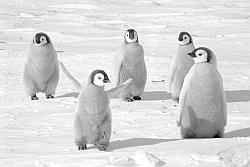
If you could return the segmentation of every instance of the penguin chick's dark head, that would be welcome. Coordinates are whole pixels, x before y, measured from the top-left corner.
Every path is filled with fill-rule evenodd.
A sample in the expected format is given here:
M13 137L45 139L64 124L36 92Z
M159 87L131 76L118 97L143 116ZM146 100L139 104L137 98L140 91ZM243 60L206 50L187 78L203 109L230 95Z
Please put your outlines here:
M211 55L212 51L209 49L205 47L200 47L195 49L190 53L187 54L193 58L195 63L210 62L210 61L212 57Z
M129 29L125 32L124 39L125 37L125 42L128 43L134 43L138 42L138 36L137 32L133 29Z
M49 36L46 34L42 32L40 32L36 34L35 35L33 39L33 43L38 46L42 46L50 43L51 42Z
M181 32L179 35L178 40L180 45L186 45L192 43L193 43L193 41L191 35L187 32Z
M98 86L102 87L102 85L103 87L105 83L109 83L110 81L108 75L102 70L94 70L90 75L90 82L95 85Z

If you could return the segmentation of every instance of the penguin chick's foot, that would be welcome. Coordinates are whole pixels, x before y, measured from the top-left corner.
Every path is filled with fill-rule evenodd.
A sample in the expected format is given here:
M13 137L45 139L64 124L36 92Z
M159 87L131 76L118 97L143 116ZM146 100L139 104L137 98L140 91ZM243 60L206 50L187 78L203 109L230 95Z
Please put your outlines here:
M135 96L134 95L133 100L141 100L141 97L139 96Z
M37 94L35 94L31 96L31 100L38 100L39 98L35 95Z
M129 102L133 102L133 99L129 98L124 98L124 101Z
M46 99L54 98L54 96L50 94L46 94Z
M85 145L83 146L78 146L78 150L87 150L87 146Z
M107 146L105 145L97 145L97 149L101 151L107 151Z

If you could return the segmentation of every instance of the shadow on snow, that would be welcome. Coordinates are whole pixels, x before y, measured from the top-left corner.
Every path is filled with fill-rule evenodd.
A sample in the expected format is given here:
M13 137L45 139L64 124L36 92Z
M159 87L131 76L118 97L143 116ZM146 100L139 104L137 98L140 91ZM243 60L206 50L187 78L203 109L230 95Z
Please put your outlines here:
M246 102L250 101L250 90L236 90L234 91L225 91L226 99L227 99L227 103L240 102ZM142 95L142 100L145 101L150 101L163 100L167 100L171 99L171 93L169 93L166 91L153 91L149 92L144 92ZM57 98L72 97L77 98L79 94L78 92L72 92L68 93L54 97Z
M55 97L55 98L59 98L70 97L78 98L79 94L78 92L70 92L72 93L68 93L61 95Z
M142 100L145 101L163 100L166 100L171 99L171 93L167 93L166 91L153 91L151 92L144 92L142 95ZM70 97L78 98L79 94L78 92L72 92L68 93L61 95L55 97L55 98L59 98Z
M122 140L118 140L110 142L110 143L109 151L113 151L113 150L126 148L131 147L143 146L148 145L152 145L161 143L175 141L180 139L160 139L144 138L132 138L130 139Z
M250 128L242 128L244 129L240 129L225 133L224 136L226 138L241 137L250 137Z
M225 91L227 102L227 103L238 102L246 102L250 101L250 90L237 90L233 91Z
M167 100L171 99L171 93L169 93L166 91L154 91L150 92L144 92L142 95L142 100L144 101L148 101L163 100Z

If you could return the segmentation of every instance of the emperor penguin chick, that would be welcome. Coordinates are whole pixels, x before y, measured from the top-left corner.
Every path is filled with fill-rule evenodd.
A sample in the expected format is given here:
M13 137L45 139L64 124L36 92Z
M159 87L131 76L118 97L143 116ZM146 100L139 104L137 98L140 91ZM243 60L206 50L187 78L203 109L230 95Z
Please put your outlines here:
M139 44L138 39L138 35L136 31L132 29L129 29L125 32L124 41L120 50L119 54L115 56L114 62L113 77L115 82L115 86L121 85L123 82L132 77L133 81L134 82L120 93L119 97L125 100L130 102L134 100L141 100L141 95L144 91L145 86L147 77L147 73L144 58L144 52L143 47Z
M110 103L109 98L114 92L121 90L129 85L132 81L132 79L126 81L122 86L111 89L107 91L104 90L104 84L110 82L110 81L106 73L102 70L95 70L90 74L86 88L77 89L80 91L80 95L79 95L74 124L75 143L78 147L79 150L83 150L87 149L87 144L92 144L96 145L98 149L102 151L106 151L111 135L111 131L112 127L111 122L111 112L109 104ZM66 69L61 62L61 67Z
M183 83L185 77L191 67L194 63L191 57L190 58L187 54L191 52L195 49L192 38L190 34L186 32L181 32L179 35L178 39L179 43L177 54L172 58L169 69L169 88L171 91L173 100L178 102L180 93Z
M189 54L194 60L195 64L191 68L184 80L183 86L180 94L179 109L178 117L177 121L177 125L180 126L182 138L204 138L223 137L224 132L224 128L227 123L227 108L225 94L223 87L223 81L221 76L216 66L216 60L215 56L211 50L207 48L203 47L199 47Z
M42 32L35 34L28 53L24 69L24 73L23 78L24 86L28 95L31 97L31 100L39 100L35 93L41 92L45 93L47 99L48 98L54 98L55 91L58 84L59 78L59 70L57 54L50 39L48 35Z

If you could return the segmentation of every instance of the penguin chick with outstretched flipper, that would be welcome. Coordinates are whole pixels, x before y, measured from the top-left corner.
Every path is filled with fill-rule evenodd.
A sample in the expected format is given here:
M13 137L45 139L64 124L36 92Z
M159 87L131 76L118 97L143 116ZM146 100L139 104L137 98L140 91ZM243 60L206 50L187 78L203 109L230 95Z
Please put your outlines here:
M179 109L177 121L177 125L180 126L182 138L204 138L223 137L224 132L224 128L227 123L227 108L225 94L223 87L223 81L221 76L216 66L216 60L215 55L210 49L203 47L199 47L189 54L194 60L195 64L191 68L185 78L182 89L180 94Z
M29 51L27 55L27 59L25 64L23 78L24 86L27 93L31 98L31 100L38 100L36 93L41 92L45 93L47 99L48 98L54 98L54 96L59 79L59 71L57 54L50 39L48 35L42 32L40 32L35 35L31 44L30 47Z
M191 52L195 49L193 42L193 40L190 34L186 32L181 32L178 38L179 44L178 48L177 53L172 59L169 68L169 88L171 91L173 100L178 102L180 93L183 83L185 77L188 72L194 63L191 57L190 58L187 54Z
M83 150L87 149L87 144L92 144L96 145L98 149L102 151L106 151L108 146L111 135L112 124L111 123L112 119L111 118L111 112L109 104L110 102L108 93L104 89L104 84L110 82L110 81L106 73L102 70L95 70L90 74L86 88L81 88L77 106L75 118L74 123L74 129L75 143L79 150ZM128 80L126 84L130 84L132 80Z
M121 92L120 91L119 97L125 100L126 101L130 102L134 100L141 100L141 96L144 91L145 86L147 77L146 64L145 66L144 56L144 52L143 48L139 43L138 39L138 35L136 31L132 29L128 29L125 33L124 37L124 41L121 48L119 53L115 56L114 60L113 77L115 86L121 85L124 82L128 79L131 78L133 79L133 83Z
M122 84L111 89L105 91L109 97L109 98L113 98L117 96L120 93L128 86L134 81L132 80L134 79L130 78ZM83 88L83 87L69 72L65 67L62 62L59 61L59 64L62 71L65 75L73 84L79 93Z

